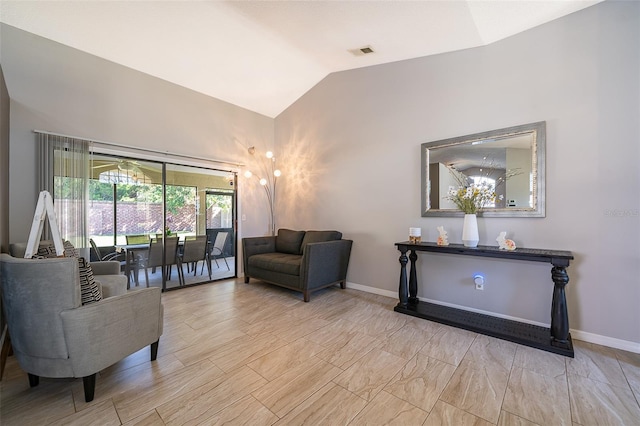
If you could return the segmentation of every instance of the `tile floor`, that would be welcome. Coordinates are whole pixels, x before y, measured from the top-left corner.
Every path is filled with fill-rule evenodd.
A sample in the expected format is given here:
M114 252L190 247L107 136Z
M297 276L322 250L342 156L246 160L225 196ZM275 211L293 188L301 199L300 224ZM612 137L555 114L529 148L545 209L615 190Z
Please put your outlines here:
M0 424L5 425L93 424L100 425L171 425L175 424L320 425L640 425L640 355L574 340L576 356L572 359L396 313L392 310L396 300L349 289L329 288L312 295L311 303L302 303L300 294L253 281L246 286L240 278L164 293L165 325L157 361L149 363L147 347L98 375L95 400L85 404L81 380L41 379L39 386L30 390L26 374L20 370L14 358L10 358L0 388Z
M194 276L193 270L188 269L187 265L183 265L184 276L186 285L197 284L212 280L218 280L233 277L235 274L235 257L228 257L226 264L223 259L218 259L218 265L212 260L211 279L209 279L208 272L206 266L202 270L203 262L199 260L196 273ZM156 268L155 272L150 268L146 271L149 279L149 286L162 287L162 274L160 268ZM171 275L166 283L166 288L171 289L180 287L177 269L177 265L172 265ZM138 273L138 283L137 287L134 280L130 283L132 288L146 286L146 279L144 269L141 269Z

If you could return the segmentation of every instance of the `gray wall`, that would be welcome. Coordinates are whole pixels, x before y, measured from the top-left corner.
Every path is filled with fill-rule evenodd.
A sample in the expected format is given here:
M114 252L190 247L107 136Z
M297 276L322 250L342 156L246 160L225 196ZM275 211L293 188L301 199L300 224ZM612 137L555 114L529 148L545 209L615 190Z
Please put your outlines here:
M9 213L8 209L9 201L9 129L10 107L10 102L3 71L0 65L0 252L8 252L9 236Z
M640 244L640 142L640 2L605 2L485 47L331 74L276 119L276 145L283 157L284 178L279 208L280 224L295 228L336 228L355 241L347 281L389 294L397 293L399 264L394 242L408 240L408 227L421 226L423 240L436 241L438 225L444 225L451 242L461 242L462 219L420 217L420 143L543 120L547 121L546 218L479 218L480 244L497 245L495 238L502 230L521 247L573 250L576 259L569 268L568 303L574 337L640 350ZM419 258L420 297L548 324L552 286L549 265L424 254ZM474 290L472 276L482 272L486 279L484 292Z
M273 143L274 121L269 118L62 45L3 24L1 30L2 63L11 99L10 172L11 176L9 214L11 228L9 237L11 242L27 240L39 189L36 180L36 144L33 130L41 130L155 150L160 155L165 151L204 158L211 158L244 163L247 159L246 147L253 145L271 147ZM242 183L240 198L243 209L247 217L243 231L245 235L261 235L266 233L268 217L263 213L266 205L260 185Z
M542 219L480 219L481 244L495 244L495 236L503 230L521 246L572 250L577 258L570 267L568 293L571 325L576 337L618 344L631 341L632 349L640 348L639 277L640 271L640 174L640 120L640 5L636 2L606 2L486 47L332 74L274 120L1 24L2 69L11 99L9 213L10 241L26 240L37 195L34 129L204 157L246 161L246 147L270 148L276 134L276 151L284 176L279 182L278 225L296 228L336 228L355 241L348 281L390 295L397 291L399 267L394 242L407 239L409 226L421 226L424 240L436 240L438 225L444 225L452 242L460 241L462 219L420 217L420 143L542 120L547 120L547 217ZM421 297L548 324L551 284L548 265L435 256L420 256ZM240 177L244 235L262 235L268 229L263 190ZM485 273L485 291L472 290L472 274Z

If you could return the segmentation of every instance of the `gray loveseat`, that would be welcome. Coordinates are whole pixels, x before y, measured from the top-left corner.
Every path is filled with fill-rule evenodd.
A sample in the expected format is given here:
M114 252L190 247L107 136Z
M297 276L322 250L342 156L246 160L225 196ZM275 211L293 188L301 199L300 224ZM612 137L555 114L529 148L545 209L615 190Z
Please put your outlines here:
M346 288L346 276L352 244L351 240L342 239L342 234L337 231L297 231L286 229L280 229L277 236L242 238L245 283L249 282L251 277L284 287L303 292L304 302L308 302L312 291L339 283L342 288Z

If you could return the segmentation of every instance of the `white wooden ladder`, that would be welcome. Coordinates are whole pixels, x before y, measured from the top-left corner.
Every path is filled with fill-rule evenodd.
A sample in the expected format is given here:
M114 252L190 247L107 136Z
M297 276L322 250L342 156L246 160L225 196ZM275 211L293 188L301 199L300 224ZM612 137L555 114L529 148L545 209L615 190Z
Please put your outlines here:
M36 207L32 225L25 253L24 258L31 258L37 252L43 229L45 219L48 217L50 230L55 247L57 256L63 256L64 252L63 242L58 228L56 215L54 209L52 195L47 191L41 191L38 200Z

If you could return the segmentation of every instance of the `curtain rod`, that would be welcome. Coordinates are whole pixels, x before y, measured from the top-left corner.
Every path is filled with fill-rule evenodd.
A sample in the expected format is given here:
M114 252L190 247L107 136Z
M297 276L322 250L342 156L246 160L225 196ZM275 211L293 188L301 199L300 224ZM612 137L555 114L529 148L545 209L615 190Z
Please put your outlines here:
M83 140L93 143L121 148L129 149L139 151L146 152L158 155L171 156L200 161L209 161L215 163L240 167L246 166L244 165L246 164L235 162L202 157L197 157L189 155L170 152L168 151L161 152L150 149L127 145L110 142L96 140L83 137L79 137L46 131L36 130L32 131L36 133L69 138Z

